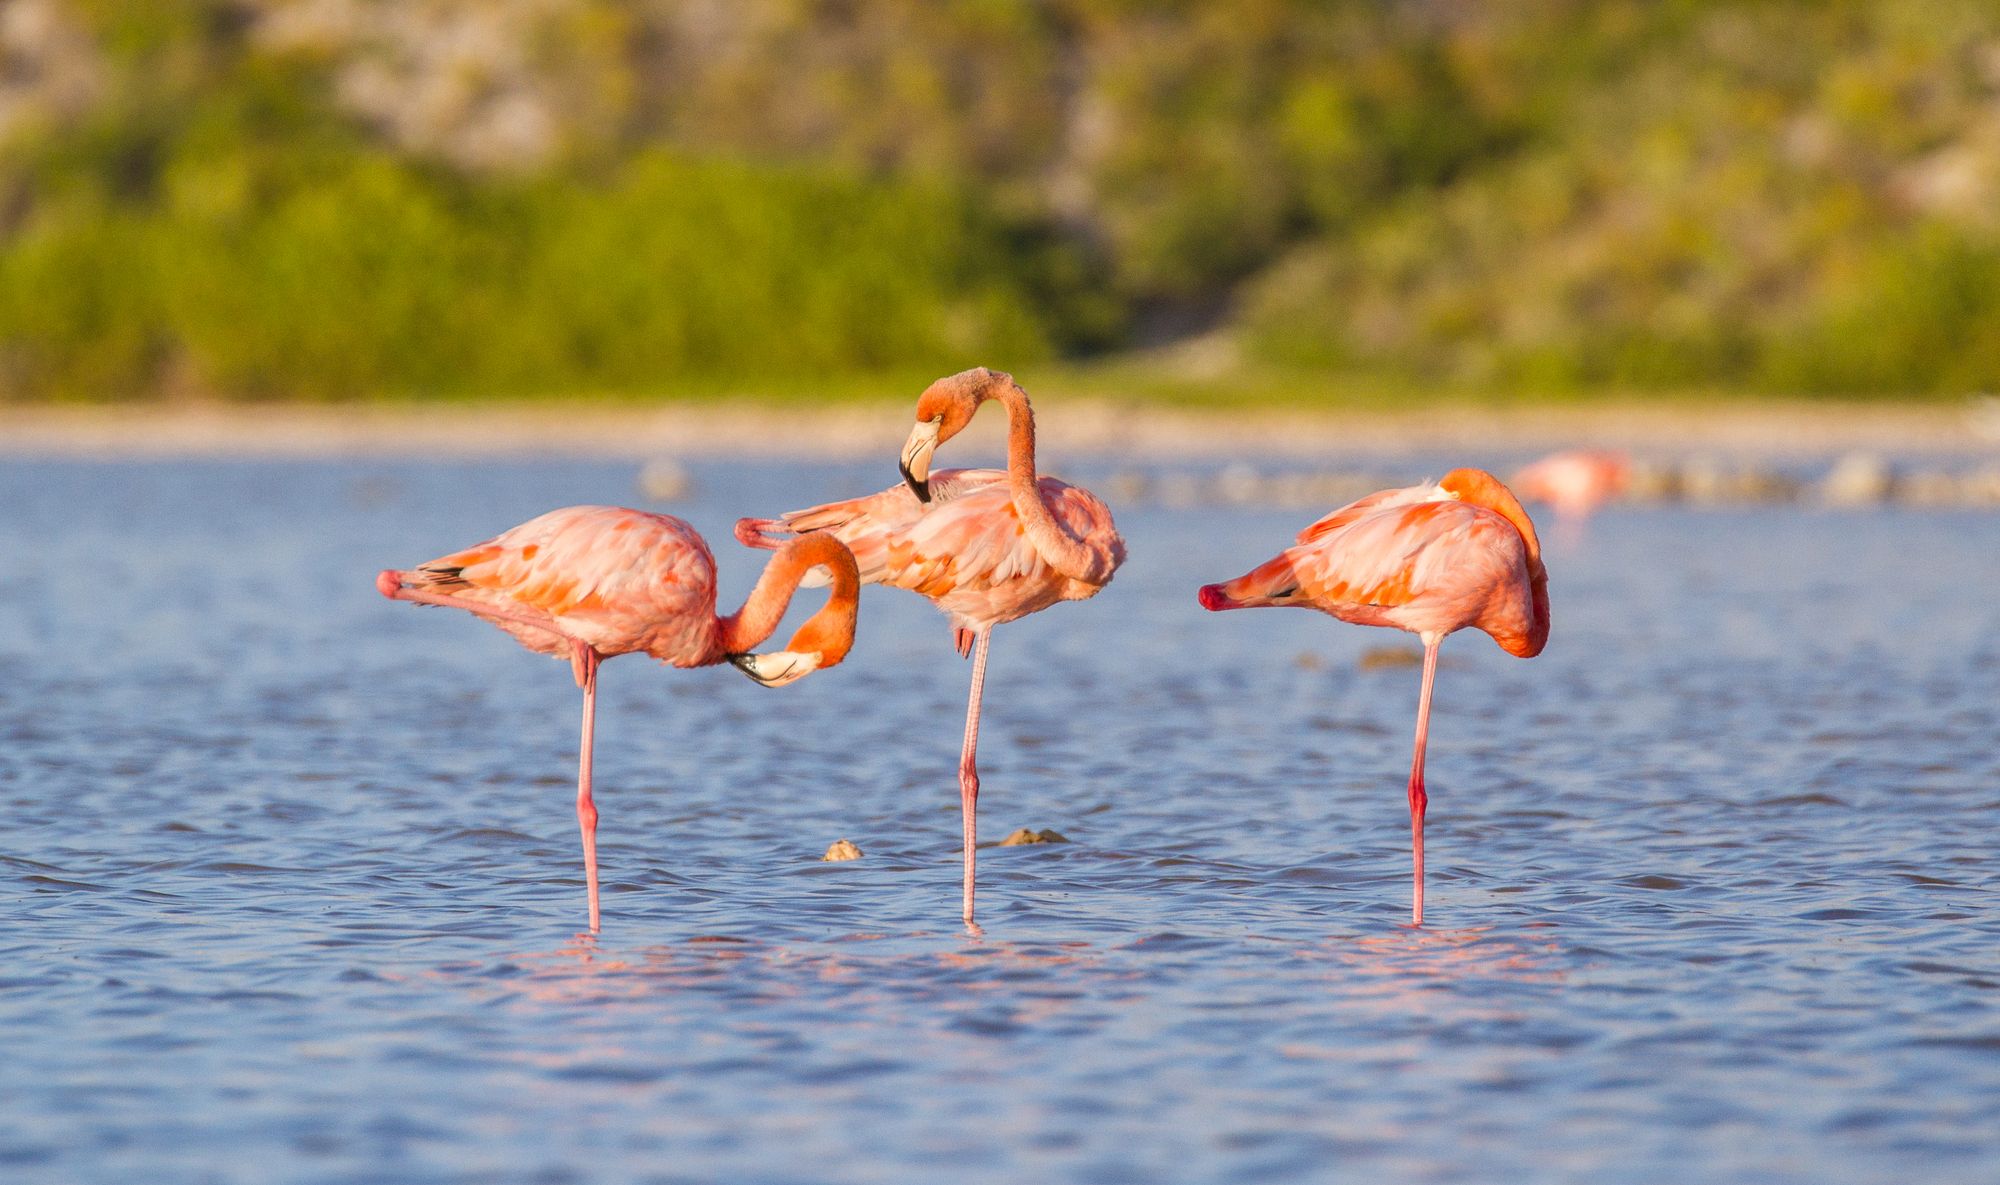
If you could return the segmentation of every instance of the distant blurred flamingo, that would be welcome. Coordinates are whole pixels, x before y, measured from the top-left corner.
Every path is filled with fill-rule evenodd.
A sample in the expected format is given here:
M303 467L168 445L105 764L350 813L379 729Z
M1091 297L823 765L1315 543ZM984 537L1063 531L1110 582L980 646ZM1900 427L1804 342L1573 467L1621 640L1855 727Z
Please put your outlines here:
M1423 922L1425 789L1423 776L1429 713L1439 645L1445 636L1468 625L1488 633L1506 652L1526 659L1542 652L1550 626L1546 582L1536 531L1517 499L1496 478L1480 470L1459 468L1435 484L1376 492L1326 516L1300 532L1295 546L1239 578L1199 589L1199 602L1210 611L1266 606L1313 608L1352 623L1394 627L1418 634L1426 648L1408 794L1411 822L1414 872L1413 925Z
M689 524L671 516L603 506L577 506L549 512L473 547L403 571L384 570L376 586L388 598L465 609L488 619L531 650L569 659L584 696L577 805L584 855L591 932L599 930L599 895L591 776L598 665L604 658L642 652L679 668L707 666L729 660L762 685L779 686L840 662L849 651L855 629L859 582L853 555L831 535L814 532L789 541L770 561L741 610L718 618L715 563L707 544ZM748 653L774 633L803 577L817 567L831 573L832 592L826 605L795 633L786 650L762 655Z
M963 917L973 920L977 794L976 742L991 629L1062 601L1088 599L1108 583L1126 554L1107 507L1091 493L1035 472L1035 424L1027 395L1008 374L977 368L936 381L922 394L900 464L905 483L873 495L789 513L776 520L744 519L737 526L737 538L750 546L773 547L784 533L829 530L853 550L864 582L906 588L929 598L951 618L960 655L975 652L960 771L963 836ZM929 470L933 451L964 428L987 399L1001 403L1009 417L1007 470Z
M1622 451L1591 448L1578 448L1551 453L1516 472L1509 485L1522 500L1549 504L1560 518L1574 520L1586 518L1600 506L1619 497L1626 489L1629 478L1629 457Z

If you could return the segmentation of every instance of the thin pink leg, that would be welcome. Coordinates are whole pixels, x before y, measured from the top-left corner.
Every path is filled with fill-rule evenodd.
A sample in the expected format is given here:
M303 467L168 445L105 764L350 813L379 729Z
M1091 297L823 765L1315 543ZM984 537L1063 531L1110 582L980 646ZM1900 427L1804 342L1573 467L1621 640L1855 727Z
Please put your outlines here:
M584 704L582 722L578 788L576 808L582 839L587 886L590 932L596 934L600 927L599 882L595 836L598 816L591 794L595 706L597 675L600 658L595 649L578 643L583 677Z
M976 765L976 750L982 693L990 639L990 627L977 632L966 725L960 768L961 800L963 831L963 918L968 924L973 923L976 826L976 803L979 787Z
M1412 926L1421 926L1423 922L1424 884L1424 823L1428 801L1424 786L1424 766L1430 708L1440 639L1426 639L1422 684L1408 792L1413 848L1414 883Z

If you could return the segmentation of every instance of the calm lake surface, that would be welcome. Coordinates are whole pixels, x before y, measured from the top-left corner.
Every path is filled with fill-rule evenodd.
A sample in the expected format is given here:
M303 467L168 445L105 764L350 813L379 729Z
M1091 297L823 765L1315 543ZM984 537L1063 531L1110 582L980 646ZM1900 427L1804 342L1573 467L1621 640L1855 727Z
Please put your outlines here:
M687 673L624 657L604 671L597 756L605 928L589 941L572 801L579 696L566 669L463 615L384 602L371 580L567 503L644 503L629 464L555 462L87 463L0 463L0 1180L11 1182L1275 1182L1995 1182L2000 1160L2000 515L1895 511L1616 509L1550 548L1554 633L1543 657L1521 662L1472 632L1445 644L1430 750L1429 928L1410 931L1405 779L1419 672L1358 661L1404 636L1298 612L1202 613L1193 590L1267 558L1310 512L1119 508L1132 558L1105 594L996 631L982 738L982 837L1052 827L1073 843L982 852L980 937L958 925L956 764L968 672L941 617L910 593L868 590L857 651L843 667L774 692L726 667ZM716 545L726 609L739 604L764 559L728 539L732 520L888 485L892 460L866 465L701 461L682 514ZM1413 481L1446 468L1434 458L1382 458L1368 468ZM853 864L818 861L840 836L868 853ZM1108 464L1057 468L1102 483Z

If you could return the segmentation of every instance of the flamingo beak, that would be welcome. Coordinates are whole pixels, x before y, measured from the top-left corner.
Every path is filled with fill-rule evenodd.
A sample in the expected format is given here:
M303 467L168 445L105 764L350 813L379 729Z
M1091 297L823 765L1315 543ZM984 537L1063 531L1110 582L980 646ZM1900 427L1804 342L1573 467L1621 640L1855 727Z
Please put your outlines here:
M930 503L931 495L928 480L932 455L939 442L941 418L923 422L915 426L905 444L900 457L899 466L903 478L920 502Z
M819 656L809 652L781 651L768 654L739 654L729 656L729 661L757 683L767 687L779 687L798 680L819 667Z

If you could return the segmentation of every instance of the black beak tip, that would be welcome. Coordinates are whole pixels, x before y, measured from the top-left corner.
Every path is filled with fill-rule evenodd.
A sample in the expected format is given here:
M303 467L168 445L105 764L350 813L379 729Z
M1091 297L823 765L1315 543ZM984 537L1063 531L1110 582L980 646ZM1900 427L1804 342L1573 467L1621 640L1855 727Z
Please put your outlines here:
M768 677L759 673L753 664L756 655L749 653L727 655L727 660L760 686L769 687L773 686L772 677Z
M905 482L920 502L927 504L931 502L931 494L928 480L920 481L915 478L907 467L898 465Z

